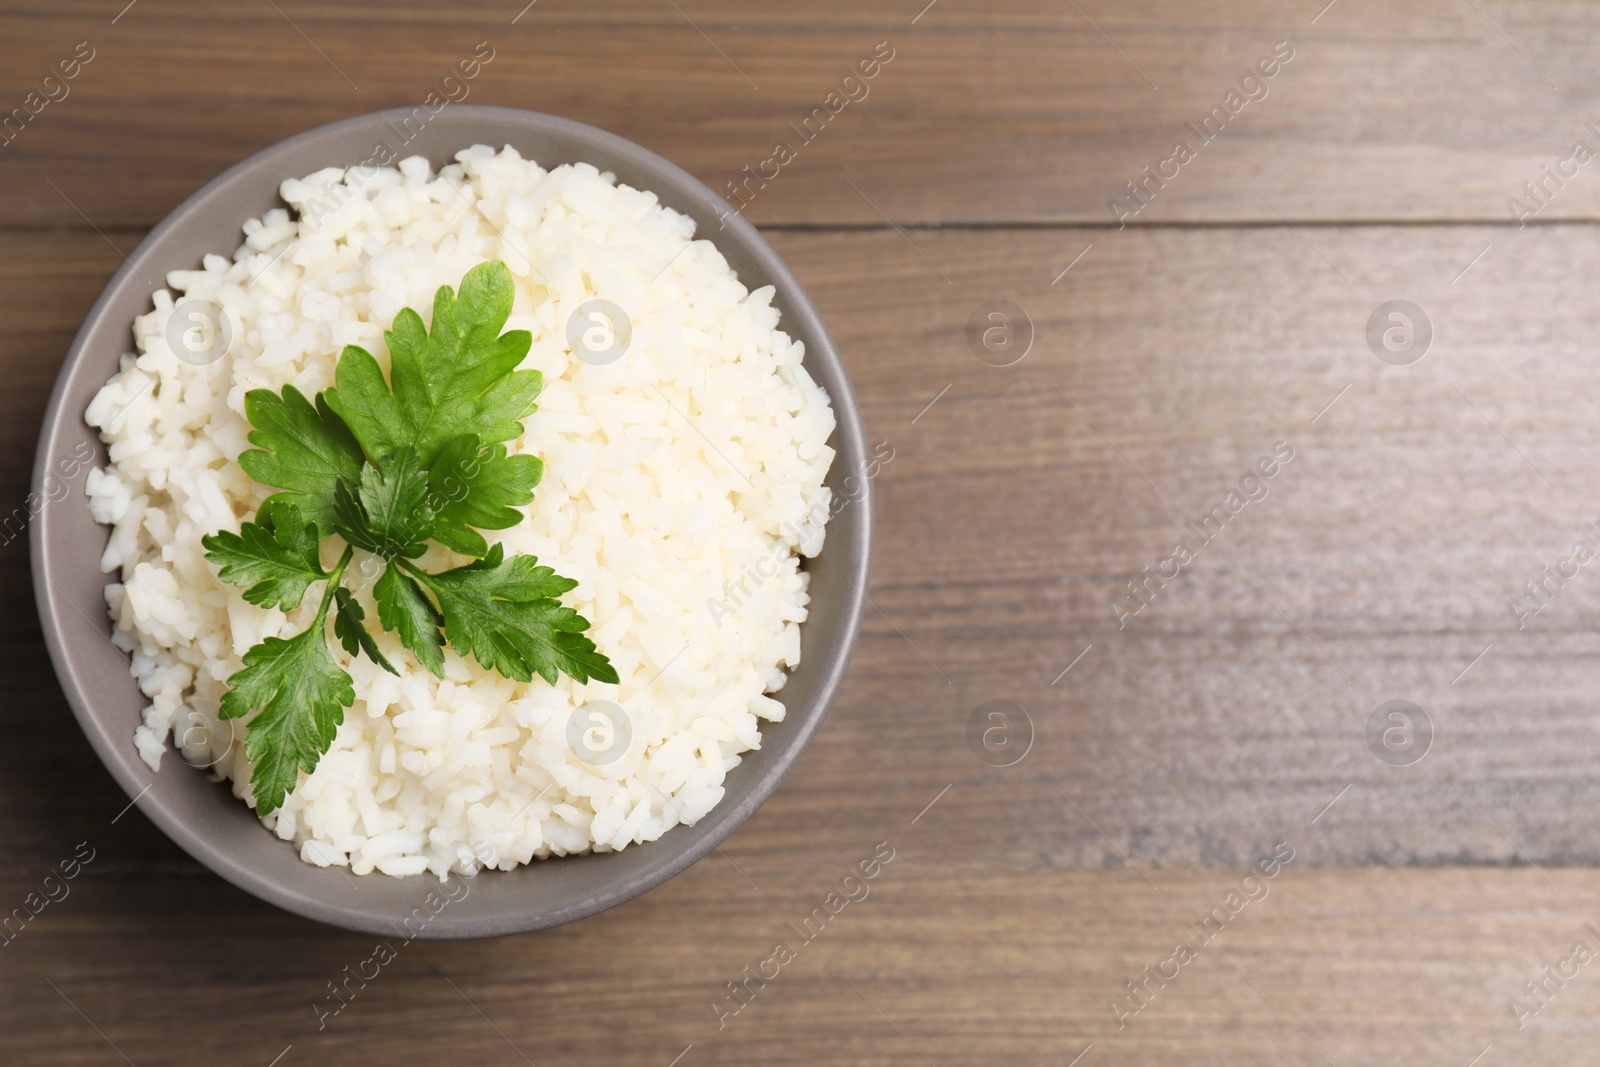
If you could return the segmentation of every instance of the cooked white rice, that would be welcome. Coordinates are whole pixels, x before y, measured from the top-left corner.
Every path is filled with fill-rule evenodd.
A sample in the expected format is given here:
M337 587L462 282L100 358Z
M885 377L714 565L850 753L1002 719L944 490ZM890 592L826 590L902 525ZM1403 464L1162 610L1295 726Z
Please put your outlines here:
M380 632L369 592L358 591L380 647L402 673L397 678L333 645L357 692L329 753L264 823L311 863L398 875L510 869L535 857L620 849L700 819L722 799L725 774L760 743L759 721L784 717L776 693L800 656L799 629L809 597L799 557L820 551L829 504L831 404L802 366L803 346L780 330L771 286L749 293L710 241L693 241L693 221L584 163L546 171L513 151L475 146L436 175L420 156L384 169L322 171L281 186L289 205L244 224L245 241L231 259L210 254L199 271L175 271L134 326L136 348L86 411L109 447L110 465L87 479L93 515L114 528L101 565L122 579L106 587L116 640L149 702L132 741L154 770L170 738L190 763L210 768L253 804L242 722L218 722L217 706L245 651L266 636L298 633L316 610L315 594L290 614L248 605L205 558L202 536L241 525L272 490L251 480L234 461L247 446L244 393L291 383L309 395L329 386L343 345L357 343L387 362L383 332L406 305L430 319L434 292L485 260L504 259L517 283L510 328L531 330L534 345L523 365L543 371L545 388L513 451L541 455L547 471L521 526L484 535L513 553L530 553L581 584L563 599L592 622L591 636L617 669L621 684L514 683L450 651L443 682L418 665L393 634ZM178 360L166 337L176 293L220 304L234 330L229 353L207 367ZM566 321L578 305L598 296L626 308L634 329L625 358L602 367L570 354ZM624 707L633 731L626 755L598 767L568 747L568 718L596 698ZM466 562L436 545L421 562L431 570Z

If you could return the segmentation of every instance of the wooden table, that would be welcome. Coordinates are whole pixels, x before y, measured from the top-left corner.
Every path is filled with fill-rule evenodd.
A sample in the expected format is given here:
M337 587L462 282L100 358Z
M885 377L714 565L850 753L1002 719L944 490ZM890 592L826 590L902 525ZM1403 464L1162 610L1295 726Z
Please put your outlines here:
M0 910L17 906L86 841L95 859L0 955L0 1059L9 1064L920 1064L1592 1064L1600 1024L1600 789L1596 776L1600 563L1574 560L1575 542L1600 543L1600 361L1596 351L1600 147L1599 7L1560 0L1201 2L1006 0L781 5L725 0L513 0L467 4L63 0L8 4L0 19L0 109L40 105L0 149L0 512L23 506L37 424L63 350L120 256L189 192L246 154L319 122L462 90L444 78L485 41L494 57L466 87L470 100L563 113L638 140L722 190L791 141L800 148L745 208L793 265L829 320L859 390L871 438L894 450L882 473L872 611L840 700L796 774L721 851L642 899L559 931L479 943L415 943L320 1031L313 1005L373 939L320 927L261 904L198 867L127 805L72 722L46 661L32 605L25 534L0 547L0 659L9 673L0 761ZM1015 364L968 343L968 321L989 301L1010 301L1031 321L1032 348ZM896 858L813 942L795 929L881 841ZM976 758L968 725L989 701L1009 701L1021 762ZM796 132L832 92L848 100L809 143ZM873 53L893 55L866 84L844 79ZM1267 879L1245 876L1274 850L1294 857ZM1410 334L1382 305L1409 300Z

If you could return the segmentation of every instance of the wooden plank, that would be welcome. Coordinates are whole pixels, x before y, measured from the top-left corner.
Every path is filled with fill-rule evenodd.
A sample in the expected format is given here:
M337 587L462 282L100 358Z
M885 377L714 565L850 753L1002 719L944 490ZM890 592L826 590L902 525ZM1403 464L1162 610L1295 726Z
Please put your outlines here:
M549 1063L659 1067L734 1064L921 1064L1068 1063L1088 1049L1078 1065L1308 1065L1466 1064L1492 1046L1483 1063L1583 1063L1600 1035L1600 1010L1584 968L1518 1026L1509 1003L1583 941L1591 948L1600 874L1564 868L1547 872L1486 870L1326 871L1300 868L1317 846L1305 838L1297 856L1204 942L1193 927L1240 888L1243 871L1157 872L1154 887L1125 870L1083 873L954 857L939 823L907 826L903 815L891 826L864 823L823 850L775 859L750 885L715 856L646 897L567 929L489 942L447 944L386 939L393 961L372 967L376 938L332 931L271 910L218 881L177 872L126 879L110 868L132 842L103 841L102 854L3 953L0 1045L9 1061L55 1067L133 1064L271 1063ZM808 942L796 930L880 835L892 841L896 857ZM1119 1029L1113 1001L1146 967L1163 969L1181 940L1196 954ZM736 1015L726 987L763 968ZM9 876L2 887L13 897L27 888ZM769 964L780 941L794 958ZM350 981L337 1001L328 983Z
M1585 279L1597 265L1590 227L1531 230L1519 241L1494 230L1385 228L908 234L785 235L780 243L832 323L864 400L871 436L896 448L883 476L872 617L843 701L777 810L796 813L776 847L792 847L839 794L869 807L913 804L953 781L966 806L951 832L998 863L1039 855L1066 867L1116 864L1119 850L1145 865L1237 864L1343 797L1320 821L1326 863L1595 862L1600 840L1578 812L1594 805L1592 699L1600 684L1593 632L1598 590L1584 568L1522 629L1508 602L1587 539L1600 482L1590 463L1600 419ZM996 370L969 352L962 329L976 305L1002 297L1030 311L1038 340L1021 364ZM1016 701L1033 719L1035 747L1016 767L989 769L966 749L969 717L995 699ZM1436 331L1431 352L1410 367L1381 363L1364 336L1377 305L1402 296L1423 303ZM1413 767L1381 763L1367 741L1368 718L1396 698L1419 703L1435 727L1431 752ZM1191 530L1281 440L1296 454L1209 544ZM1128 619L1127 583L1162 565L1182 539L1198 556ZM1050 280L1091 241L1095 247L1056 285Z
M1572 0L1464 5L1442 0L1399 6L1356 3L1285 5L1259 0L1196 4L1011 1L981 4L906 2L868 8L840 0L798 6L715 0L669 5L643 0L594 5L569 0L510 1L465 10L409 0L371 11L285 0L281 5L141 0L118 14L99 0L67 0L44 9L6 14L0 40L0 114L33 100L39 111L0 152L0 223L149 226L207 179L254 151L321 122L380 108L421 105L430 94L547 111L610 128L673 159L721 191L786 143L796 158L764 165L772 182L752 187L749 217L767 224L1113 221L1112 195L1172 154L1174 137L1186 137L1194 153L1134 221L1514 219L1507 202L1529 181L1547 181L1539 220L1593 217L1600 209L1600 184L1589 167L1566 166L1576 177L1550 184L1540 167L1559 165L1579 138L1598 151L1600 83L1586 45L1600 29L1600 9ZM1281 40L1295 53L1209 142L1191 132ZM895 58L863 87L842 82L882 41ZM42 81L85 40L95 58L64 86ZM464 86L443 80L484 41L496 57ZM798 128L834 92L838 112L815 137Z
M1600 591L1586 567L1520 628L1508 602L1592 532L1600 475L1589 462L1600 426L1586 280L1600 265L1591 227L1556 227L1496 246L1452 287L1450 281L1499 231L1447 228L1308 229L1286 229L915 233L789 234L776 239L833 326L862 399L871 437L894 451L881 474L873 614L829 725L740 852L758 865L849 829L863 812L916 811L950 784L949 843L994 861L1096 869L1127 855L1144 867L1237 865L1320 815L1321 864L1590 863L1600 860L1600 832L1573 813L1599 806L1591 700L1600 683L1593 632ZM37 420L53 366L117 255L98 235L0 233L0 322L11 387L1 395L0 501L22 503ZM27 743L0 755L0 808L26 812L11 833L18 859L85 831L121 802L60 706L29 610L0 623L0 653L20 671ZM1399 293L1424 303L1438 335L1428 355L1407 368L1380 363L1363 336L1372 309ZM963 328L975 305L998 297L1028 308L1038 337L1020 364L996 369L969 352ZM966 733L977 708L992 700L1014 700L1032 720L1034 746L1016 766L991 768L970 751ZM1432 750L1414 766L1387 765L1367 745L1368 717L1395 698L1417 702L1434 724ZM1281 440L1295 455L1208 545L1190 530ZM1134 615L1125 584L1168 557L1182 538L1198 556ZM0 595L28 602L22 539L0 551ZM66 767L96 784L62 798L56 783ZM1053 286L1050 279L1092 239L1096 247Z

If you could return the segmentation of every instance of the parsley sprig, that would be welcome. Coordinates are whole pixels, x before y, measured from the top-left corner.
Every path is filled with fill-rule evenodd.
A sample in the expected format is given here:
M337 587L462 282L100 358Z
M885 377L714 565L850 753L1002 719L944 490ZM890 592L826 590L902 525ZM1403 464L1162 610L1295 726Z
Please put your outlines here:
M498 260L471 269L456 292L441 286L435 298L431 331L410 307L400 311L386 337L392 358L388 378L369 351L347 345L336 366L335 385L310 400L294 387L251 390L244 399L253 445L238 461L254 479L278 489L237 532L218 532L202 542L224 581L241 588L248 603L294 611L317 582L325 583L312 624L292 638L269 637L247 651L218 710L223 720L254 715L245 732L258 814L273 812L327 749L355 696L352 678L333 658L325 628L331 612L334 636L352 657L364 654L390 673L398 673L371 636L362 604L341 584L356 548L380 558L385 566L372 591L381 628L392 631L426 669L443 678L445 644L508 678L618 682L616 670L585 634L590 622L557 600L578 584L526 555L508 557L478 531L510 528L520 521L544 470L538 457L509 454L505 443L519 436L543 384L539 371L516 369L532 345L528 331L501 332L510 314L514 289L508 268ZM416 564L431 540L473 560L470 564L435 574ZM321 542L334 535L346 545L331 570L321 565Z

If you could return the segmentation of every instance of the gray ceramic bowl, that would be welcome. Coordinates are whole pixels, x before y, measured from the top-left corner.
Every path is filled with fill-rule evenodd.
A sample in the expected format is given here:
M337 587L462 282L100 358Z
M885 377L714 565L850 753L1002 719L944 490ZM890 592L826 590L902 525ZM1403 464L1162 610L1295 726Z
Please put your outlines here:
M856 499L831 519L825 550L810 563L812 604L802 631L803 658L782 692L788 717L763 729L763 745L727 776L725 800L694 827L677 826L657 841L613 853L537 861L518 870L451 879L453 899L444 905L434 876L359 878L302 863L293 847L265 831L244 803L170 751L155 774L136 755L132 738L145 702L130 675L127 656L112 646L99 562L109 531L91 519L81 481L38 513L30 532L34 585L46 641L67 700L101 759L142 811L186 851L226 879L271 903L316 920L378 934L442 938L493 936L551 927L588 916L637 896L685 869L730 835L784 781L818 728L847 666L863 609L870 551L871 486L862 475L868 456L859 411L839 356L801 284L752 226L734 214L718 229L726 203L688 173L641 147L601 130L547 115L511 109L450 105L414 133L401 155L424 154L437 168L470 144L511 145L546 167L579 160L591 163L697 220L699 235L713 239L747 287L774 284L784 329L805 342L807 369L831 397L839 426L830 442L839 453L828 480L837 494L849 475ZM132 345L131 321L151 307L152 285L173 269L196 269L205 253L229 254L240 243L242 222L280 204L276 189L284 179L368 160L382 141L397 149L413 111L396 110L355 117L299 134L233 167L192 196L149 234L105 288L67 353L46 412L33 474L37 499L47 500L45 479L59 460L88 444L104 459L104 448L82 418L87 404Z

